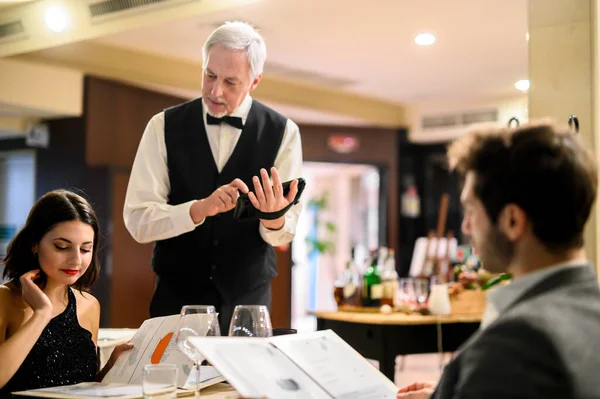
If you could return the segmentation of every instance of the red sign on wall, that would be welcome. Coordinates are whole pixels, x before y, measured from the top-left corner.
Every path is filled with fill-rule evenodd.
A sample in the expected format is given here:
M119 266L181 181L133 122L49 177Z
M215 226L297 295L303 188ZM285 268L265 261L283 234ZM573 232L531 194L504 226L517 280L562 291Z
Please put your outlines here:
M338 153L345 154L350 153L356 151L359 147L359 141L357 137L351 135L341 134L331 134L328 138L327 143L328 147L332 150Z

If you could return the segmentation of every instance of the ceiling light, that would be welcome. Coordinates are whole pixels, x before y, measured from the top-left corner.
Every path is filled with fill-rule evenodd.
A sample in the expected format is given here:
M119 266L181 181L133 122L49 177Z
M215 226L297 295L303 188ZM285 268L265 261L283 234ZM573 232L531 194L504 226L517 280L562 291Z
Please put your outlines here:
M525 92L530 88L530 84L529 80L525 80L520 80L515 83L515 88L523 92Z
M528 31L525 36L526 37L526 41L529 41L530 36Z
M422 34L418 34L415 38L415 43L418 45L423 46L427 46L431 45L435 43L436 39L434 35L430 33L420 33Z
M58 33L63 32L67 28L69 21L69 16L67 11L65 7L59 6L52 6L46 9L45 16L45 21L48 28L54 32Z

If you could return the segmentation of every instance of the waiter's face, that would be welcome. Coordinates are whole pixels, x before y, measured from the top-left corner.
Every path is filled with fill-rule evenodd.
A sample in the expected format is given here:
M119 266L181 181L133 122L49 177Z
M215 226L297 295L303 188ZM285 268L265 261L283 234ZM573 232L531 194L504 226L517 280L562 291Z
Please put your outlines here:
M236 51L228 49L220 45L215 45L209 51L203 74L202 95L207 106L209 114L216 117L220 117L231 114L240 104L244 99L248 93L252 92L257 86L262 76L262 75L257 76L254 80L250 80L250 67L246 53L243 51Z

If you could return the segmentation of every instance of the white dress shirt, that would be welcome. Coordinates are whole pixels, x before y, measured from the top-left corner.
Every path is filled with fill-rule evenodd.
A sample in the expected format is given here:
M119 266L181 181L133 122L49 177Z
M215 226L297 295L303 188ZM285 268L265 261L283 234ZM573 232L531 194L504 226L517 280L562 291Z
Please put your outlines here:
M588 266L588 261L577 260L563 263L552 266L529 273L513 281L506 285L501 285L491 288L486 294L486 299L487 303L480 326L481 330L485 328L495 321L502 313L526 292L546 278L567 268Z
M146 243L167 239L192 231L204 221L195 225L190 215L190 207L195 200L173 206L167 203L170 190L167 161L167 153L164 134L164 112L160 112L152 117L147 125L140 142L132 168L126 195L123 215L126 228L137 242ZM288 118L281 144L274 163L283 182L297 178L302 176L302 153L301 140L298 126ZM232 153L242 131L225 123L218 125L207 125L206 120L206 106L203 101L203 119L210 147L219 172L221 172ZM285 216L284 227L279 230L268 230L259 223L259 232L264 241L274 247L290 242L295 234L296 226L301 207L300 203L291 207ZM241 117L244 125L252 104L252 98L248 95L230 116ZM202 178L202 171L198 171L198 179Z

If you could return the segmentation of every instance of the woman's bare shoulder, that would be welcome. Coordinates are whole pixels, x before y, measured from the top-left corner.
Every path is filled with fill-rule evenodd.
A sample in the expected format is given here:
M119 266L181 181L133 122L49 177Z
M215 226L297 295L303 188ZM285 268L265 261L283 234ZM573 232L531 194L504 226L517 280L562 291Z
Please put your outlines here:
M86 314L91 313L99 315L100 311L100 303L91 293L83 291L83 292L76 289L73 289L77 302L77 306L80 310L82 314Z
M23 302L21 294L21 290L12 282L8 282L0 285L0 313L5 316L18 310L22 311L23 305L22 307Z
M4 302L6 300L22 300L21 292L20 288L15 285L13 281L10 281L0 285L0 301Z

